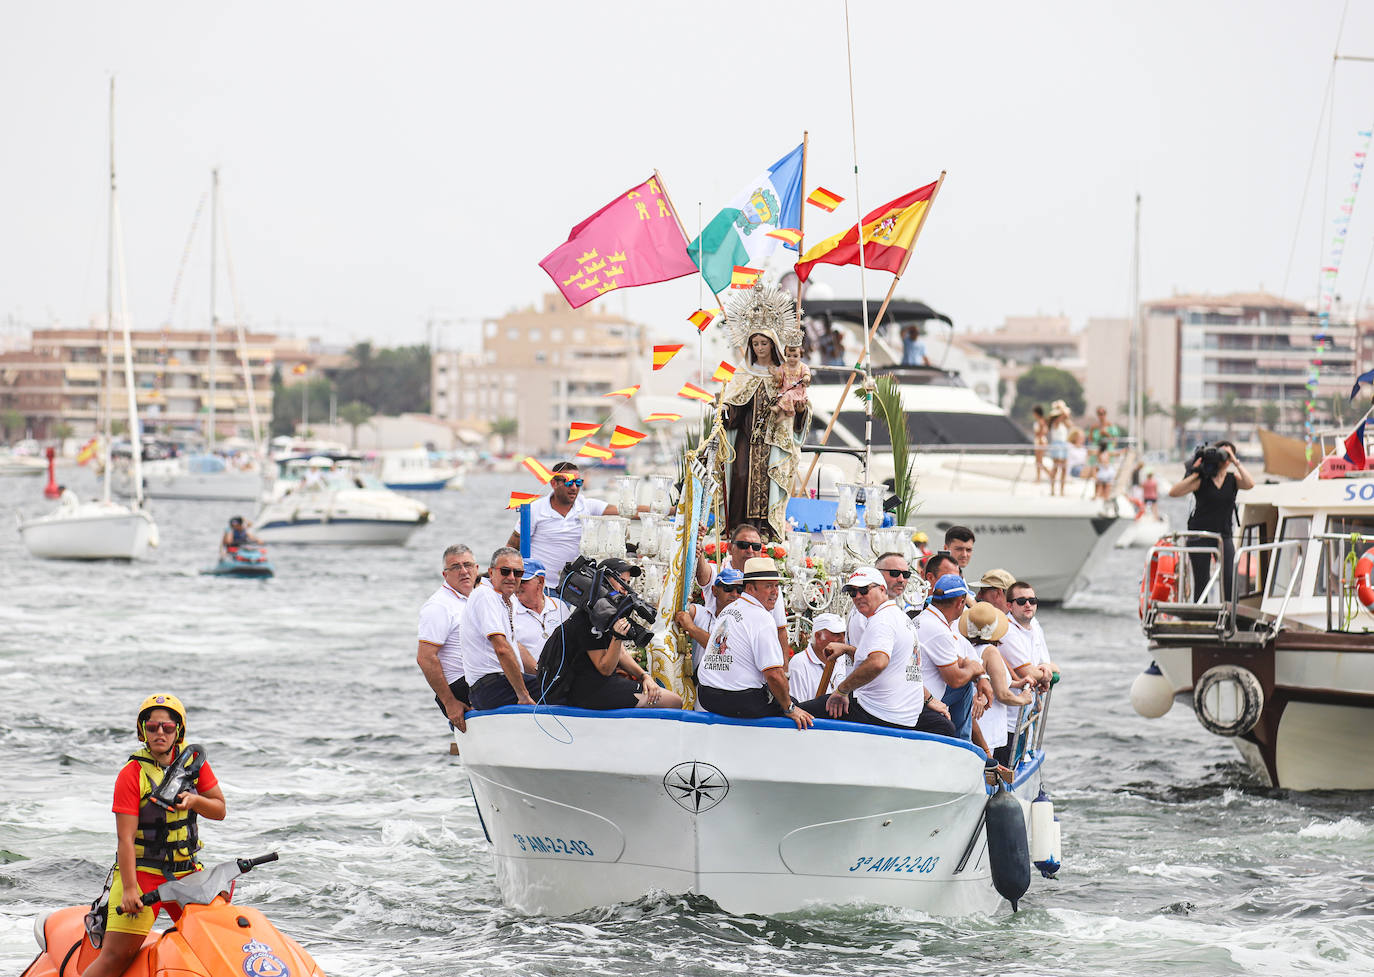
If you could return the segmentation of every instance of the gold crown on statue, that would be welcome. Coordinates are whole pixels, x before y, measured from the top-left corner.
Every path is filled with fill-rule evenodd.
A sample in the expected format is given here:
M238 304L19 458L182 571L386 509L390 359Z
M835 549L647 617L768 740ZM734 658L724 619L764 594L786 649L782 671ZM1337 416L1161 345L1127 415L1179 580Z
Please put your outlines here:
M726 302L726 325L730 341L736 349L747 351L747 341L750 336L759 333L767 335L779 346L778 353L780 357L787 346L802 346L803 332L795 317L793 297L776 285L765 285L761 275L749 289L741 294L730 296Z

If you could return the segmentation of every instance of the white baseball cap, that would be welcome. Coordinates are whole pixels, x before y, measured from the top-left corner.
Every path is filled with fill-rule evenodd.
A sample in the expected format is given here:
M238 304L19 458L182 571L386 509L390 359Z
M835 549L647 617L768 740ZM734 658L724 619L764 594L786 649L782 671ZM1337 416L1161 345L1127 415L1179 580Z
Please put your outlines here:
M823 630L838 634L844 634L846 630L845 624L840 615L832 613L823 613L816 616L813 621L813 632Z

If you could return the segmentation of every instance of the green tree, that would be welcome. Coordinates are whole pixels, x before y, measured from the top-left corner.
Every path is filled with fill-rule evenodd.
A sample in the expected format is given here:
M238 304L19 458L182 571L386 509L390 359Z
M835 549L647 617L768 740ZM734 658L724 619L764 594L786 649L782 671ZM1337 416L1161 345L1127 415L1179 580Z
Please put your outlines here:
M351 447L356 450L358 428L370 421L374 414L373 410L370 406L359 401L350 401L338 409L338 418L351 427Z
M317 422L327 421L329 413L331 382L325 377L310 378L291 384L283 384L279 375L273 375L273 407L271 429L273 436L294 434L302 419L302 396L304 392L307 403L307 421L312 419Z
M1281 422L1282 411L1279 405L1275 403L1270 402L1262 405L1259 412L1261 425L1265 428L1272 431L1276 431Z
M52 435L55 440L62 442L74 435L74 428L70 424L63 422L59 422L54 426Z
M1074 416L1084 413L1085 403L1082 386L1072 374L1058 368L1036 364L1016 379L1017 395L1012 407L1012 417L1025 422L1029 419L1032 407L1038 404L1047 408L1054 400L1063 399Z
M7 441L12 441L22 434L25 428L25 416L15 408L7 408L0 411L0 427L4 432Z
M371 406L378 414L393 415L408 412L427 412L430 408L430 353L427 346L421 345L376 349L369 342L359 342L349 352L351 365L337 373L335 378L340 401L358 401Z
M508 439L518 433L518 419L509 417L502 417L490 423L490 433L501 439L501 453L506 454L508 447Z
M1238 422L1253 420L1253 409L1241 402L1233 392L1226 392L1221 399L1207 408L1207 417L1221 421L1225 426L1225 432L1228 439L1232 436L1234 425Z
M1177 450L1182 454L1186 453L1184 446L1188 425L1199 416L1200 410L1191 406L1175 403L1169 412L1175 429L1176 443Z

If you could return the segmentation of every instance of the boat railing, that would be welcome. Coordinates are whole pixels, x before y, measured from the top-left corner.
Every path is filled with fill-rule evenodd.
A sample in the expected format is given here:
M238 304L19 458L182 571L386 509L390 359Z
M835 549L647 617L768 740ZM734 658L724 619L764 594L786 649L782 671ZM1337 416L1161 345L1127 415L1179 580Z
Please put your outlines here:
M1358 612L1354 607L1358 602L1358 589L1362 581L1353 572L1358 560L1374 542L1374 537L1356 533L1314 533L1308 538L1321 544L1318 556L1319 576L1317 585L1325 594L1326 631L1345 631ZM1345 570L1348 566L1352 572L1347 576Z
M1302 540L1263 541L1238 547L1232 566L1225 566L1223 538L1219 533L1191 530L1166 535L1147 551L1146 578L1142 583L1141 610L1143 630L1150 639L1186 638L1211 635L1223 640L1236 640L1243 634L1247 641L1265 640L1280 628L1301 575L1303 555ZM1251 575L1241 568L1277 566L1275 555L1288 552L1293 562L1278 612L1265 622L1266 627L1240 632L1238 608L1241 602L1263 594L1268 583L1263 573L1256 574L1254 589L1242 592L1242 584L1248 584ZM1210 573L1203 587L1198 588L1192 556L1206 555ZM1226 599L1222 576L1226 571L1231 574L1231 597Z
M1031 703L1020 706L1012 736L1013 736L1010 768L1015 770L1023 760L1032 759L1040 753L1047 725L1048 715L1054 686L1041 693L1037 691Z

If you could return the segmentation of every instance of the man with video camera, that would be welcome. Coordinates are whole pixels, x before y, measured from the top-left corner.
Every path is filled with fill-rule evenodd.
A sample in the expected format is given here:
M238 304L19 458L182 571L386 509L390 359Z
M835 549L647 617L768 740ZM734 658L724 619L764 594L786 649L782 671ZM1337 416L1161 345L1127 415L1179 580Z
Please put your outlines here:
M626 577L638 575L641 569L617 558L596 563L580 557L568 566L560 587L560 597L576 608L545 642L539 661L539 674L544 683L545 701L586 709L605 710L648 707L678 709L684 704L680 696L659 686L633 658L632 646L646 647L653 634L642 621L653 621L657 611L631 590Z
M1222 440L1210 445L1199 445L1187 465L1185 477L1170 488L1170 497L1180 497L1192 493L1193 499L1187 526L1189 530L1217 533L1221 536L1221 575L1224 599L1229 602L1232 598L1234 557L1233 522L1238 491L1254 487L1253 479L1237 459L1234 446L1230 441ZM1200 601L1210 575L1211 553L1189 553L1194 583L1193 601ZM1207 537L1194 537L1189 540L1189 547L1216 545ZM1227 470L1234 465L1234 472Z

